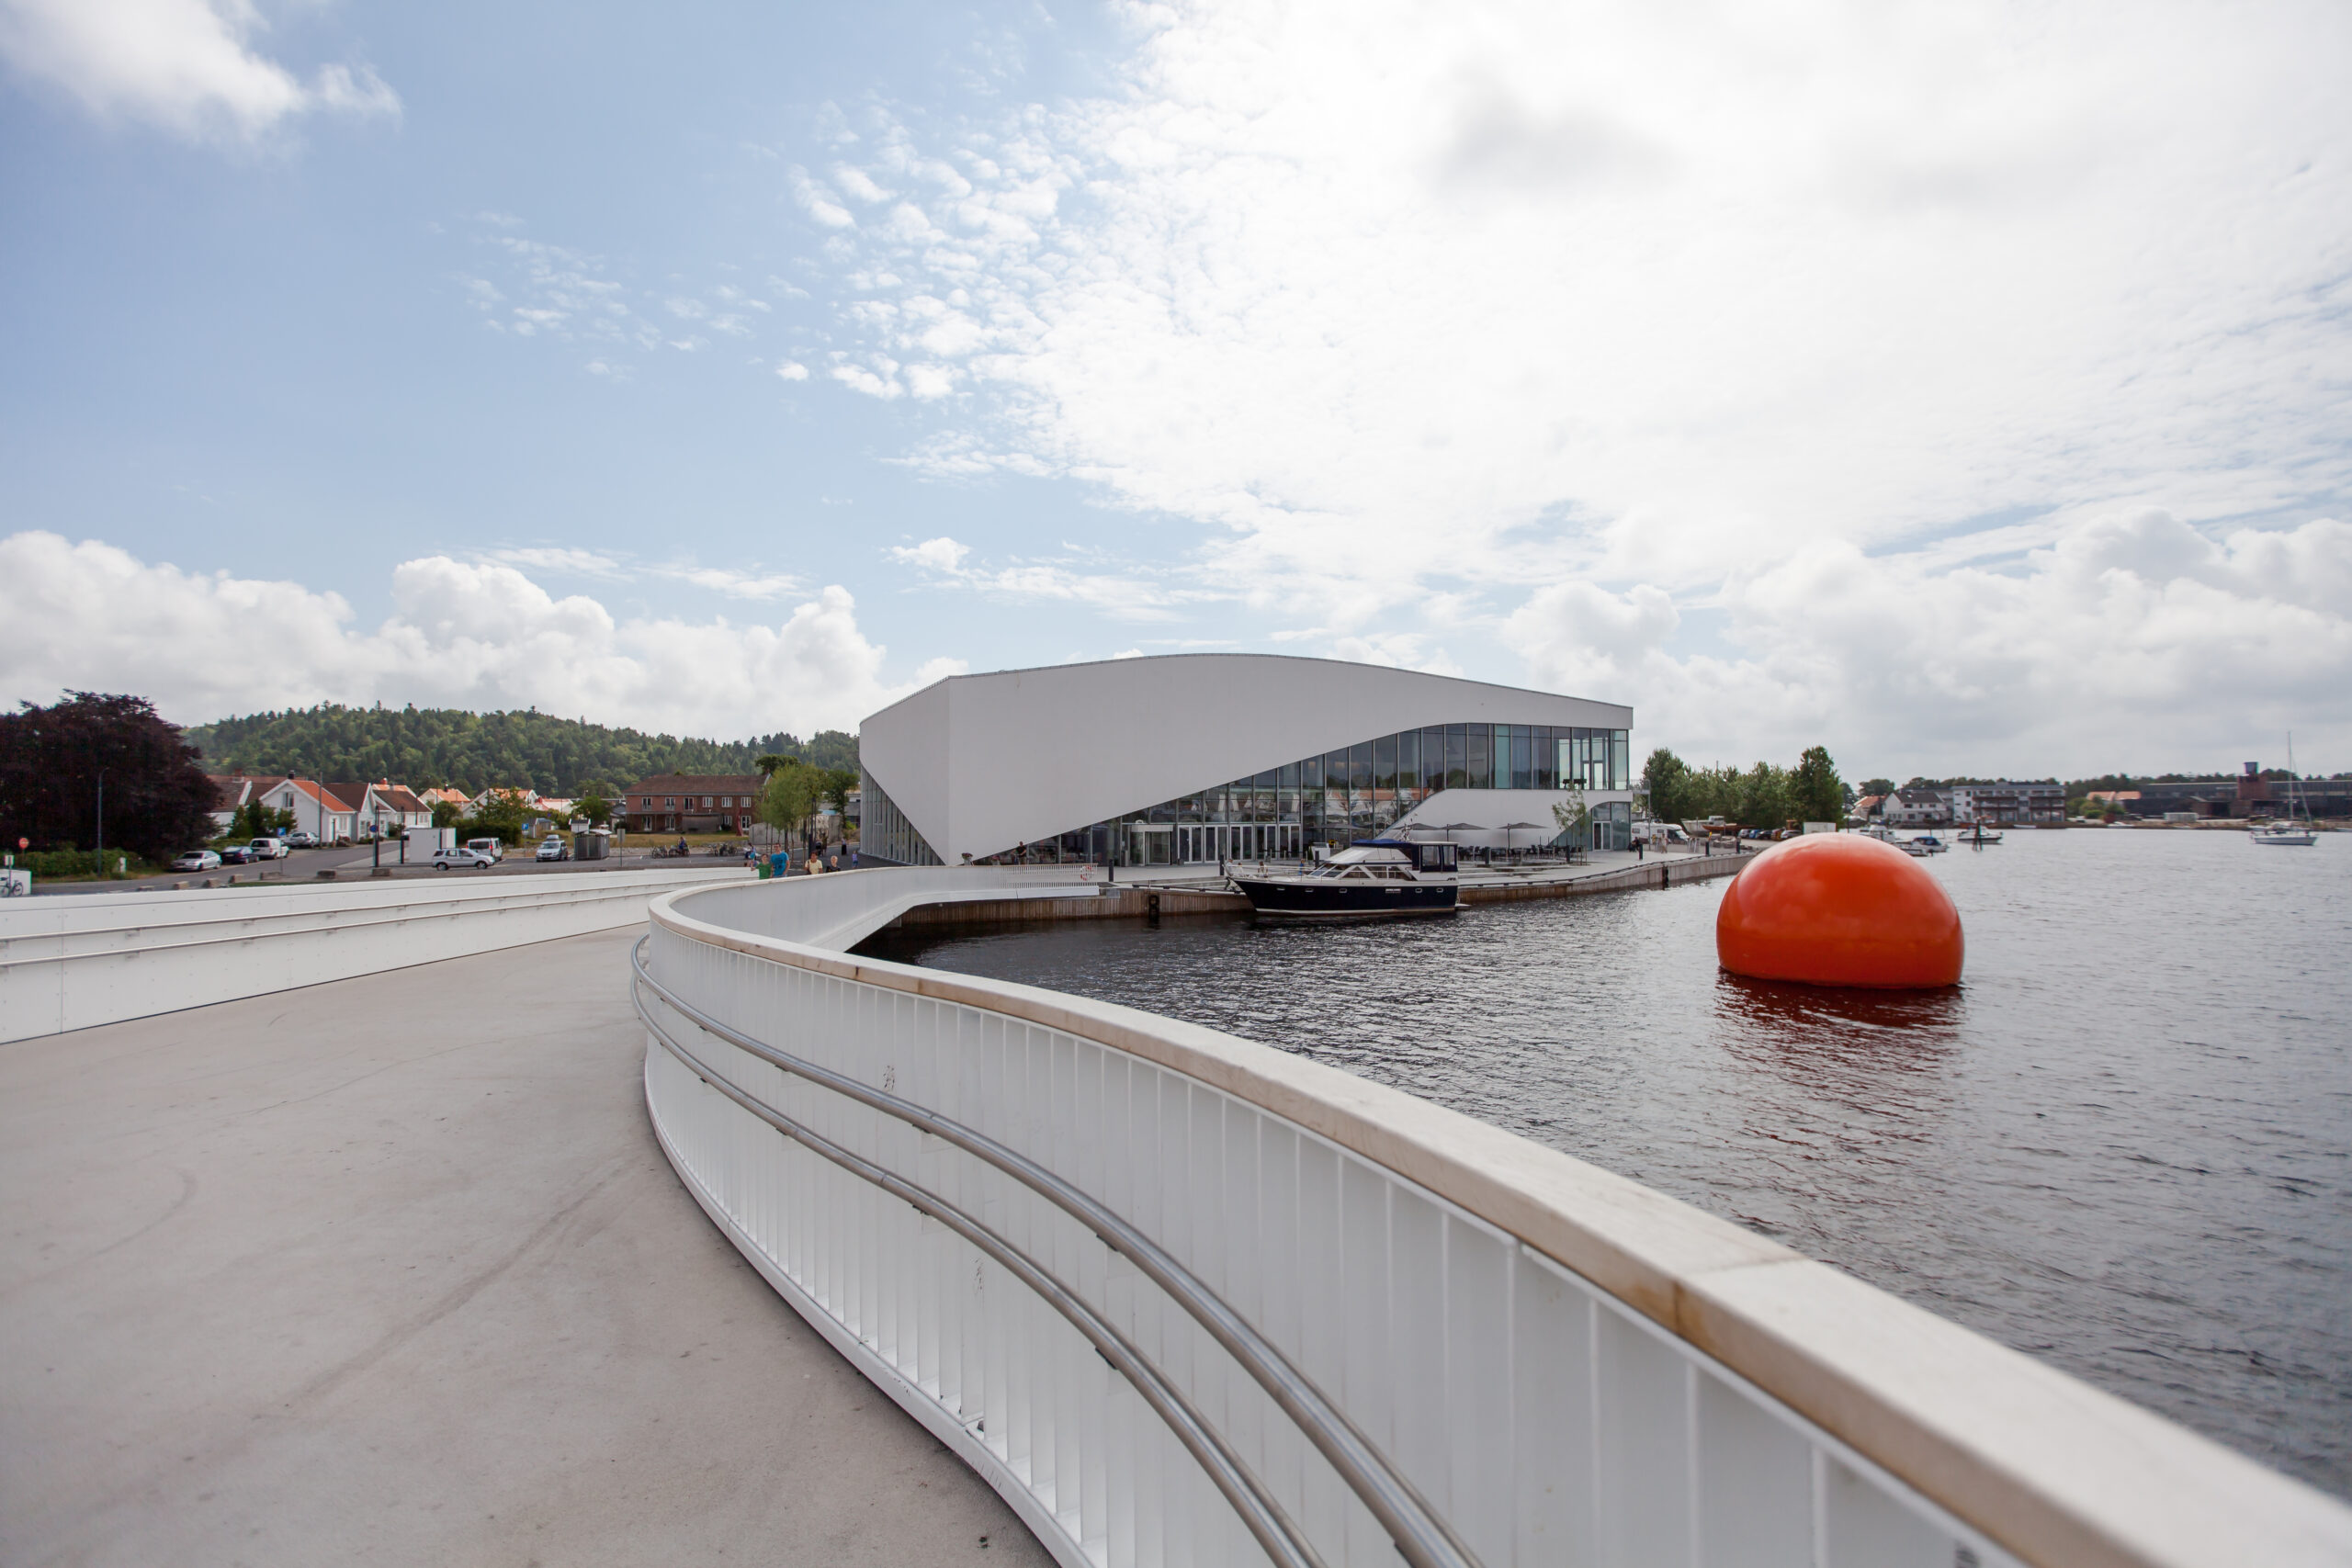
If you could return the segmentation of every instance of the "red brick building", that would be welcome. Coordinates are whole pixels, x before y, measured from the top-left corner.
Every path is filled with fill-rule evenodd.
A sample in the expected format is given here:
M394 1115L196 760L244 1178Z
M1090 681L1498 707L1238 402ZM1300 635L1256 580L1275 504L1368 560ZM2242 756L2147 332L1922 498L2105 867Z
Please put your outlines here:
M758 775L669 775L643 779L629 788L619 802L615 819L630 831L662 833L745 832L752 824L762 781Z

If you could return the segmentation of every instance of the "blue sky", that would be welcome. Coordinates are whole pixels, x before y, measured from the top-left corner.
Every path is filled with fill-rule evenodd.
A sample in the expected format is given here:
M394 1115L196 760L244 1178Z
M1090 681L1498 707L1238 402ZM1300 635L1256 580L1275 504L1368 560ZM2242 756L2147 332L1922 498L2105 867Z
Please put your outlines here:
M1558 6L811 7L404 6L334 0L0 0L0 570L18 609L0 629L1 697L45 700L64 685L149 691L178 719L321 700L520 705L722 736L842 724L937 673L1212 646L1375 659L1634 703L1650 741L1703 758L1783 757L1820 739L1859 773L2058 771L2273 761L2290 727L2306 766L2352 767L2352 118L2327 69L2352 43L2340 10L1784 8L1618 13Z

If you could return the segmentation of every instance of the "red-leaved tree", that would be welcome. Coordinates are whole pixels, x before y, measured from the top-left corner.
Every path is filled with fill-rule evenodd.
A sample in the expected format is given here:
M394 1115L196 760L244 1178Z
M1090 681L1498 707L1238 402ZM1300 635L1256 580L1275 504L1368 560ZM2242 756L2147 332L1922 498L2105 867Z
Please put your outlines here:
M19 713L0 716L0 843L13 850L18 838L30 839L33 850L96 847L98 842L100 776L103 772L104 844L158 862L213 837L214 790L201 769L198 754L145 698L71 691L64 700L46 708L27 703Z

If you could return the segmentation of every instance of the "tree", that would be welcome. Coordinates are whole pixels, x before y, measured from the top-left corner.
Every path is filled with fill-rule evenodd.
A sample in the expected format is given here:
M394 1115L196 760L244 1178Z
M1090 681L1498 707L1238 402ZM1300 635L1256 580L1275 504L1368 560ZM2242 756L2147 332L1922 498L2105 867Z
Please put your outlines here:
M601 795L592 793L576 801L573 807L573 817L575 820L584 819L595 828L608 826L612 813L612 804Z
M476 805L471 814L454 824L462 839L495 836L506 844L519 844L524 841L527 808L522 793L512 790L497 790L487 793Z
M855 773L859 768L858 742L855 737L840 730L824 730L814 735L801 752L803 759L814 766L828 771L846 771Z
M214 788L179 728L161 719L147 698L69 691L65 699L45 709L28 702L17 715L0 715L0 840L13 849L17 837L28 838L38 848L99 847L120 848L156 863L214 837ZM103 773L103 822L98 815Z
M1846 808L1846 789L1826 748L1816 745L1804 750L1796 768L1788 777L1788 804L1801 821L1842 823Z
M796 833L816 807L823 788L823 775L816 769L796 760L788 760L773 773L760 794L756 815L760 821L786 835Z
M458 803L445 800L434 802L432 808L432 826L436 829L455 828L466 812Z
M1877 795L1883 796L1895 793L1896 787L1893 782L1884 778L1872 778L1862 783L1857 787L1860 796Z
M823 776L823 797L845 824L847 819L849 794L859 787L860 776L856 771L846 769L825 769Z
M273 835L292 828L294 819L290 811L267 807L256 798L237 808L224 840L231 842L247 842L254 839Z
M1729 814L1744 826L1755 828L1777 828L1788 821L1790 806L1789 775L1770 763L1759 761L1747 773L1736 776L1736 810Z
M1663 821L1676 821L1696 815L1689 788L1690 768L1671 750L1661 747L1651 753L1645 766L1644 777L1652 818Z
M1568 840L1571 847L1582 848L1585 843L1585 830L1590 818L1580 782L1573 781L1568 784L1564 799L1553 804L1551 811L1562 837Z
M781 754L771 752L760 756L755 760L754 766L763 782L769 779L791 759Z
M228 718L191 730L187 737L221 772L288 774L326 779L395 778L422 784L440 782L471 792L502 783L524 784L545 795L578 798L597 780L608 785L592 792L612 799L610 784L668 773L739 774L750 772L762 755L805 759L823 767L857 767L855 738L829 730L806 746L786 732L730 742L654 735L534 712L477 713L456 709L355 708L327 705Z

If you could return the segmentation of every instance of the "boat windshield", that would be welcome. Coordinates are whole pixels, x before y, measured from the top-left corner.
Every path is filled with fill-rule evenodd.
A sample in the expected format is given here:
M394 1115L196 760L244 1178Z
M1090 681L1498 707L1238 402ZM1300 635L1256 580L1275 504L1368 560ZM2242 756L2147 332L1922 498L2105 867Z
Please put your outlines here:
M1338 852L1324 863L1329 866L1348 866L1380 864L1409 866L1411 863L1408 855L1397 849L1358 845Z

